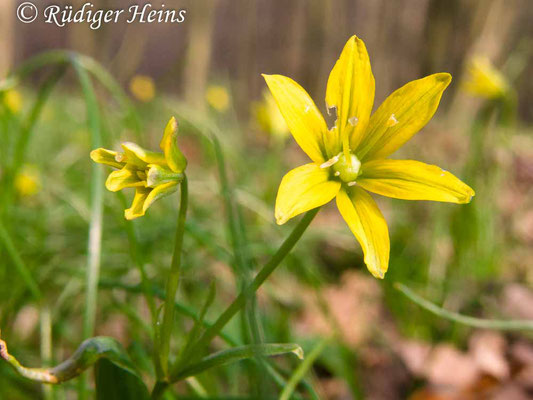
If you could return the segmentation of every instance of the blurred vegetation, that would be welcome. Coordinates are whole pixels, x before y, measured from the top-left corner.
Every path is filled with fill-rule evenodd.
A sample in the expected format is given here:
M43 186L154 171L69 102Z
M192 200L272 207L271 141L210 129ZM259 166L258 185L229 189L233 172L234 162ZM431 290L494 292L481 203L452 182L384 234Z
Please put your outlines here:
M433 121L402 150L400 156L445 166L476 190L475 200L467 206L377 199L388 221L391 237L391 263L385 281L375 282L366 271L358 244L335 212L326 206L284 263L259 292L250 310L232 321L224 331L235 343L296 342L316 358L296 392L303 398L312 398L310 386L323 398L413 399L431 379L408 368L402 345L413 340L434 346L444 342L464 351L470 345L474 329L428 313L398 292L393 283L401 282L430 301L461 314L490 319L532 318L533 255L532 160L531 5L525 0L453 1L423 0L381 1L199 1L167 2L189 10L187 21L178 27L111 26L94 33L82 25L59 31L40 24L3 23L16 1L0 4L0 74L7 76L31 56L49 48L66 47L98 59L119 83L115 87L101 75L94 79L102 142L108 149L133 138L146 148L156 148L166 121L174 114L180 122L181 147L189 160L190 196L179 303L198 314L212 283L216 283L217 297L205 319L211 322L276 249L296 222L276 227L272 210L280 178L303 159L264 95L260 73L283 73L307 87L321 110L327 76L345 40L354 33L366 40L377 84L376 103L404 82L438 71L450 71L455 79ZM6 79L0 87L0 329L12 352L28 366L53 365L69 357L83 339L88 231L93 216L89 151L94 147L94 127L73 68L54 63L15 80ZM178 198L174 194L129 227L123 217L124 198L105 191L96 333L119 339L145 377L153 376L150 352L150 313L139 289L141 278L134 260L140 260L155 288L161 295L170 262ZM247 395L256 398L282 392L263 365L247 361L198 376L198 380L178 385L173 392L188 396ZM246 250L248 272L236 267L215 151L208 137L215 132L220 142L232 191L249 246ZM459 84L467 79L468 61L479 55L490 58L510 85L506 98L475 98ZM51 389L26 381L0 363L0 399L69 399L75 393L76 381ZM276 369L287 381L301 363L294 359L275 359ZM175 346L193 324L190 318L181 313L176 320ZM509 344L525 342L532 352L531 333L514 332L504 337ZM223 349L223 342L215 341L215 350ZM252 316L257 332L249 331ZM110 1L92 1L101 7Z

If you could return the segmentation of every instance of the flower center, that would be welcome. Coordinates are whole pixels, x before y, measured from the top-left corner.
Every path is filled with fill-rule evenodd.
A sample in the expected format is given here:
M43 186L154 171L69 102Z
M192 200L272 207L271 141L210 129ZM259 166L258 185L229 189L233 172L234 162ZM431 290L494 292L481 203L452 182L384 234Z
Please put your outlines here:
M343 152L338 157L338 161L332 166L334 171L334 175L340 178L343 182L348 183L355 182L356 178L359 176L360 172L361 163L355 155L350 153L350 160L347 160Z

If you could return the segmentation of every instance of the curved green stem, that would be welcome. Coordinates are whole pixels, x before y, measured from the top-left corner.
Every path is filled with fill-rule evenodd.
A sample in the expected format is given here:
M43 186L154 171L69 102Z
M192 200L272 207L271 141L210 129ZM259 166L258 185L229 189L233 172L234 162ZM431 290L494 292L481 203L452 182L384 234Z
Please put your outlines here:
M465 325L477 328L485 329L504 330L533 330L533 321L527 320L489 320L465 316L458 313L446 310L423 298L401 283L395 283L394 287L401 292L411 300L428 311L434 314L449 320Z
M51 384L59 384L70 380L78 376L102 358L106 358L110 361L133 374L137 374L134 366L126 352L122 346L116 339L108 337L94 337L84 341L72 355L67 360L56 366L48 368L29 368L24 366L12 355L8 351L7 345L5 341L0 338L0 360L4 361L15 371L21 376L36 382Z
M170 347L170 340L174 319L174 306L176 294L179 283L181 268L181 255L182 251L188 201L188 185L186 175L181 183L181 193L180 204L173 256L166 288L166 298L163 311L163 319L161 331L161 339L159 347L160 361L161 369L165 376L168 376L168 363Z
M203 334L197 341L181 359L187 361L187 364L179 364L175 365L171 372L169 381L161 381L157 382L152 392L152 399L159 399L164 394L170 383L175 381L187 366L196 361L202 356L206 348L210 343L221 331L228 322L246 305L246 301L250 293L255 293L258 289L280 264L282 260L286 257L301 237L318 212L320 208L316 208L307 212L278 250L265 266L261 269L254 279L239 295L218 318Z
M225 326L245 305L249 295L256 292L265 281L274 271L285 257L286 257L303 234L311 222L318 212L319 207L306 213L305 215L270 260L259 272L254 279L239 295L208 329L204 333L191 348L187 355L182 359L192 362L203 354L206 348ZM181 370L184 365L176 365L171 374L171 382L174 376L179 376Z

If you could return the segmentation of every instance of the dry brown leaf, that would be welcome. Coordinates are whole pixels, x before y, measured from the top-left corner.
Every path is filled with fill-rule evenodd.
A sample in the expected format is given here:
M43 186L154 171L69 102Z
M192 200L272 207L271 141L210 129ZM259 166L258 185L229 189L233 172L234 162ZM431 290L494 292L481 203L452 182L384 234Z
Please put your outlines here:
M425 374L429 382L434 385L441 386L447 386L453 388L464 388L473 385L479 377L481 372L474 359L467 354L461 352L449 345L444 344L442 345L437 345L430 356Z
M489 331L477 331L471 336L469 343L469 351L481 371L501 380L507 379L510 374L510 368L505 356L507 345L505 338L500 333Z
M296 325L296 329L302 334L332 335L335 324L346 343L352 346L358 346L368 338L380 315L381 305L381 295L380 288L372 277L366 276L359 272L349 271L342 276L340 284L327 286L322 292L324 300L329 311L330 316L333 320L325 317L316 296L312 294L304 295L304 310Z

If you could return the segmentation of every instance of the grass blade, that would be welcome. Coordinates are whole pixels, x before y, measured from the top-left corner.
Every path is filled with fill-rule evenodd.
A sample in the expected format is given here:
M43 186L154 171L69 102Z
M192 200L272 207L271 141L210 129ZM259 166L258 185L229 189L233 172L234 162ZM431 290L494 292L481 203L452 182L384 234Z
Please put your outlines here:
M91 217L89 226L88 255L86 277L86 296L84 317L83 324L83 337L87 338L93 335L96 316L96 312L98 293L98 285L100 270L101 247L103 216L103 172L100 166L94 163L92 166L91 177L91 192L90 196L91 212ZM102 146L101 128L100 115L96 98L91 80L86 70L78 63L74 60L73 65L77 74L82 90L85 99L89 129L91 133L91 148L97 148ZM79 388L78 397L83 400L87 398L87 384L86 379L81 379Z
M295 344L261 344L259 345L252 345L242 346L222 351L209 355L197 363L188 367L175 376L171 377L172 382L181 380L191 376L195 376L211 368L236 362L245 359L252 358L258 356L272 356L293 353L303 360L303 351L299 345Z
M443 318L465 325L477 328L499 330L533 330L533 320L489 320L467 316L454 312L446 310L423 298L415 293L406 286L400 283L395 283L394 287L411 300L423 308L432 313Z

